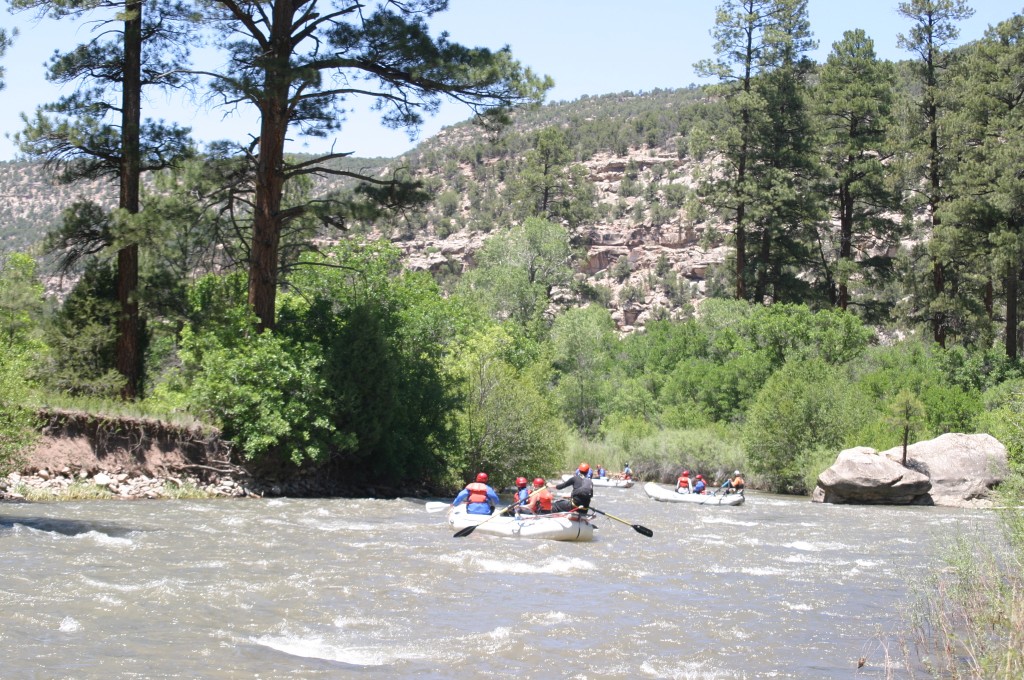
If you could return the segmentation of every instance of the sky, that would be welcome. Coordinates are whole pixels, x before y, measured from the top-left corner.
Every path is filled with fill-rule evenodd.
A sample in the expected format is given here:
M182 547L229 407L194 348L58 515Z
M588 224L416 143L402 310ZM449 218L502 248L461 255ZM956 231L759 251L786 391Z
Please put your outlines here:
M452 41L495 49L508 45L519 62L555 80L546 102L571 101L582 96L679 88L704 82L694 72L693 63L713 56L711 31L718 2L709 0L516 0L451 0L447 11L428 22L435 31L448 30ZM92 37L86 23L36 21L31 15L0 13L0 26L20 33L3 59L6 87L0 94L0 161L16 159L17 151L9 136L23 128L20 114L32 115L36 107L68 93L45 81L44 64L58 45L63 51ZM878 57L895 60L909 57L897 44L897 35L908 31L910 23L896 13L899 0L808 0L811 27L819 46L811 58L822 63L844 31L860 27L873 39ZM386 130L367 105L352 112L338 134L326 139L292 139L288 151L320 153L332 148L362 157L396 157L448 125L467 119L470 115L463 105L446 105L422 127L417 138L411 140L406 132ZM193 136L202 142L226 139L243 142L259 127L253 112L227 112L189 101L154 95L144 102L143 116L173 121L193 128ZM1021 0L972 0L976 15L961 24L960 43L980 38L987 27L1024 10Z

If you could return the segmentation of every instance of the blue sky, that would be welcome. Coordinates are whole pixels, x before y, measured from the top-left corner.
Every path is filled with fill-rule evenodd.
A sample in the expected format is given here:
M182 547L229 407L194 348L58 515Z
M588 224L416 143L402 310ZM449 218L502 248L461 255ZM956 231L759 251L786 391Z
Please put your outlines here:
M548 101L569 101L585 95L684 87L699 80L692 70L694 62L712 56L711 31L717 3L711 0L638 0L630 4L615 0L451 0L448 11L433 18L432 27L449 32L452 39L465 44L498 48L508 44L520 62L556 80ZM31 115L37 105L56 99L61 92L43 79L43 65L56 46L66 49L89 38L88 26L48 21L36 23L23 13L15 16L0 13L0 24L8 29L17 27L21 33L3 61L7 83L0 112L0 160L12 160L16 153L8 135L22 128L19 113ZM845 29L862 28L873 38L880 58L901 59L908 55L896 47L897 35L908 30L909 23L897 14L898 0L809 0L810 26L820 44L813 57L822 62ZM195 137L205 142L220 139L246 140L256 129L256 117L250 113L229 113L188 102L159 98L146 102L144 116L171 120L192 127ZM364 156L396 156L415 145L404 132L384 130L370 111L356 110L336 137L325 140L293 140L290 151L322 152L330 147ZM980 38L986 27L1024 10L1019 0L974 0L975 17L961 24L961 43ZM448 105L422 128L419 139L428 137L443 127L463 120L469 115L463 107Z

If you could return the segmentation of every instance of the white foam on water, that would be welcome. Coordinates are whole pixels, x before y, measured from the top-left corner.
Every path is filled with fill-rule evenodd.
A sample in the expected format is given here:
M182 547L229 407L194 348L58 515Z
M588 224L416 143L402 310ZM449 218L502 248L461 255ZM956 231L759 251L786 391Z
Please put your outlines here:
M124 537L116 537L97 531L88 531L74 536L73 539L78 540L85 540L94 542L100 545L108 546L125 547L125 548L134 546L134 540Z
M808 564L819 564L823 562L804 554L792 554L787 556L783 561L787 563Z
M718 524L747 527L753 527L758 525L758 522L736 520L736 519L724 517L706 517L701 519L704 524Z
M531 624L539 621L543 625L558 626L573 620L571 616L567 613L562 611L548 611L550 612L527 613L523 615L523 618L527 618Z
M811 605L803 603L787 603L783 603L786 608L792 611L811 611L812 609Z
M699 664L692 662L682 662L677 665L656 664L649 661L644 661L639 668L642 673L648 676L661 679L665 678L673 680L719 680L730 676L721 675L717 669L702 668Z
M404 659L422 658L422 655L396 650L391 644L386 648L377 648L365 646L350 646L328 642L317 636L265 635L249 639L255 644L292 656L345 663L350 665L379 667L389 665Z
M758 576L782 576L791 575L792 571L777 568L765 567L746 567L740 569L739 572L744 574Z
M782 547L811 552L816 552L838 550L848 549L850 547L841 543L814 543L806 541L796 541L792 543L783 544Z
M577 558L567 559L556 557L550 558L543 562L508 561L477 557L472 561L484 571L492 573L498 573L517 574L542 572L546 574L567 574L582 571L594 571L597 567L591 562Z
M59 623L59 630L62 632L77 632L81 627L80 623L72 617L67 616Z
M874 560L857 559L854 563L859 567L869 569L881 566L882 562Z

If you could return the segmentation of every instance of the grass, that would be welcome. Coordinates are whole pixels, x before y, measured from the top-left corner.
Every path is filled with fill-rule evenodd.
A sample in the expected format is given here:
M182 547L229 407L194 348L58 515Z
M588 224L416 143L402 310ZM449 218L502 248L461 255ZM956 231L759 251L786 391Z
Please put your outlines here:
M1024 504L1024 479L1018 474L1006 482L998 495L1003 533L993 536L979 530L957 540L946 554L943 568L937 569L923 585L912 608L907 632L896 640L902 662L886 665L888 678L921 677L949 680L1018 680L1024 676Z
M164 483L162 491L162 497L170 499L205 499L217 497L216 494L206 490L189 481L183 482L178 482L169 480Z
M156 407L144 401L139 402L125 401L95 397L72 396L53 392L37 393L33 400L37 408L75 411L117 418L155 420L184 428L208 428L206 424L202 423L189 413L178 410Z
M19 483L13 491L29 501L56 501L100 500L113 498L114 494L109 489L86 480L75 480L68 487L59 490L46 488L42 489Z

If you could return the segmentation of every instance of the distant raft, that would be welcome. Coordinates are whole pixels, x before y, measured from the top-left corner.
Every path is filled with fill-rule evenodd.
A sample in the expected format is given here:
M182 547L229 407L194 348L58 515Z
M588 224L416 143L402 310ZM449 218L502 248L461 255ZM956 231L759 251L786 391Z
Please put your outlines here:
M574 513L559 513L536 515L523 514L519 517L468 514L465 510L465 505L461 504L452 509L448 516L448 522L453 529L460 530L470 526L479 526L473 533L514 538L527 538L583 542L593 540L596 527L588 518L580 518Z
M728 505L733 506L743 504L746 498L742 492L730 494L720 493L718 495L706 494L680 493L648 481L643 487L648 496L659 501L688 503L702 505Z
M623 488L630 488L634 485L634 481L631 479L601 478L595 477L591 480L594 487ZM566 481L573 475L565 474L562 477L562 481Z

